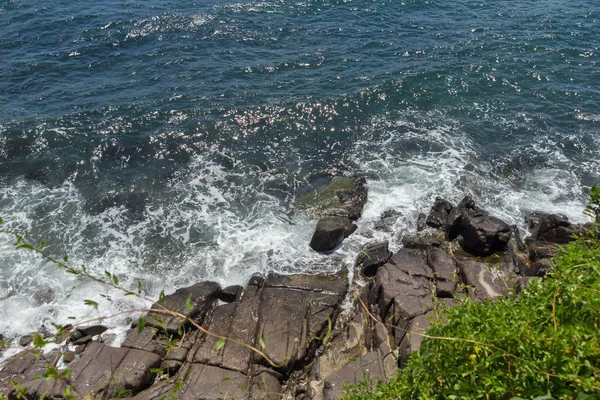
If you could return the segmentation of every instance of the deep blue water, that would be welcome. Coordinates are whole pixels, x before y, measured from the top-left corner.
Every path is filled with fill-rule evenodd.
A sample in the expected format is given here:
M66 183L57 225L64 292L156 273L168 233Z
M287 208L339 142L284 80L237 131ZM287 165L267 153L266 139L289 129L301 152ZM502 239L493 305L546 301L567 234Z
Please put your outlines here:
M253 273L273 269L285 272L330 270L351 262L360 244L388 237L397 249L401 235L414 229L416 213L427 209L437 194L456 202L467 193L496 215L522 227L522 216L536 209L563 213L582 222L587 188L600 180L600 4L596 0L482 1L214 1L74 1L0 0L0 214L10 228L29 231L34 240L46 239L55 255L64 251L93 270L115 272L126 285L141 280L150 295L208 278L225 283L242 283ZM81 300L98 296L103 289L61 275L55 268L5 242L0 248L0 333L15 335L86 312ZM290 213L294 197L308 181L329 169L367 175L371 196L358 232L333 256L317 255L307 247L314 221ZM132 306L130 299L103 305L109 313ZM382 229L381 214L392 209L398 213ZM18 322L11 311L22 310Z

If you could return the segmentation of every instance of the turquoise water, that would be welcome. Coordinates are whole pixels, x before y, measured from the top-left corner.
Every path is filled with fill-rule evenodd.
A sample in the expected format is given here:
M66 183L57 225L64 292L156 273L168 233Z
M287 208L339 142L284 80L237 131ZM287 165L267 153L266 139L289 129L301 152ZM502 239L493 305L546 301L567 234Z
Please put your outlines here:
M387 237L397 250L402 235L415 229L416 214L428 208L437 194L456 202L467 193L496 215L523 228L522 216L536 209L564 213L581 222L587 187L600 180L600 68L600 4L595 1L376 1L97 1L89 4L73 1L0 0L0 213L9 228L29 231L34 240L46 239L53 254L69 253L72 259L99 273L109 270L130 286L140 280L151 297L205 278L224 283L243 283L254 271L309 272L338 269L341 263L351 263L360 245ZM76 316L94 316L81 303L108 290L63 275L31 254L16 250L4 238L0 250L0 333L13 336ZM331 170L362 174L369 180L370 200L358 230L333 257L316 254L307 247L314 221L292 213L291 201L309 183ZM115 302L101 302L101 313L120 311L137 303L109 291ZM382 223L383 212L397 211Z

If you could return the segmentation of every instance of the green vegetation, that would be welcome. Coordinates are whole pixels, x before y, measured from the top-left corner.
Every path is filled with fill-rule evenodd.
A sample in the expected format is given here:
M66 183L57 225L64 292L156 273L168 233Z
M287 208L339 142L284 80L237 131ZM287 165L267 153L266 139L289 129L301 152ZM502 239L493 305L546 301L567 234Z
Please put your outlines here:
M349 389L345 399L593 399L600 398L600 225L596 224L586 235L563 247L553 260L555 267L551 274L542 280L533 282L517 296L502 298L495 302L466 301L463 305L445 312L446 323L439 321L426 331L426 337L419 352L412 354L405 369L398 370L398 378L387 384L366 381ZM595 186L590 192L592 198L586 212L600 221L600 188Z

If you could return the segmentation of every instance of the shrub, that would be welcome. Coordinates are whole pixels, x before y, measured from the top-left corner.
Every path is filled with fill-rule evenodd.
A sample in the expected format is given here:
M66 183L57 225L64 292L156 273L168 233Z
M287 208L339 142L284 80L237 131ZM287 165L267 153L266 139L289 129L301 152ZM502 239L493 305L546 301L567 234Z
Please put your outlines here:
M504 297L495 302L469 301L444 313L448 323L435 323L425 334L434 337L424 340L420 350L412 354L405 369L398 370L398 378L387 384L374 384L364 383L349 388L345 399L483 399L585 399L600 398L600 232L597 226L594 231L564 247L553 259L555 267L552 273L544 279L533 282L516 297Z

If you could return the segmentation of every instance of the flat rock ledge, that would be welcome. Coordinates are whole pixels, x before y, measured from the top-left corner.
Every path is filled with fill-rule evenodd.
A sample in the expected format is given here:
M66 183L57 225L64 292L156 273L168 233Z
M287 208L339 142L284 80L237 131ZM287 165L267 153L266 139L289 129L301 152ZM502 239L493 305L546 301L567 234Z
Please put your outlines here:
M532 234L526 241L521 241L517 229L479 209L468 196L456 206L438 198L428 216L423 216L418 233L403 238L404 248L394 254L389 251L387 242L371 243L358 253L355 266L355 281L349 286L347 269L343 268L336 274L254 276L246 287L222 288L214 282L201 282L165 297L166 306L189 317L195 323L160 313L146 315L147 325L141 329L133 326L120 348L93 341L75 355L55 352L36 358L32 352L24 352L10 359L0 372L0 394L17 398L11 380L28 389L28 399L60 399L67 386L77 398L178 399L203 400L226 399L339 399L346 383L354 384L366 378L386 381L395 376L413 351L418 349L422 341L421 333L449 307L455 306L468 297L490 300L519 290L532 279L541 279L552 266L549 260L559 245L572 240L572 234L584 232L585 226L570 223L566 217L538 212L526 217ZM71 375L60 381L39 379L47 366L69 355ZM245 343L263 351L268 360L239 343ZM223 343L205 331L232 339Z

